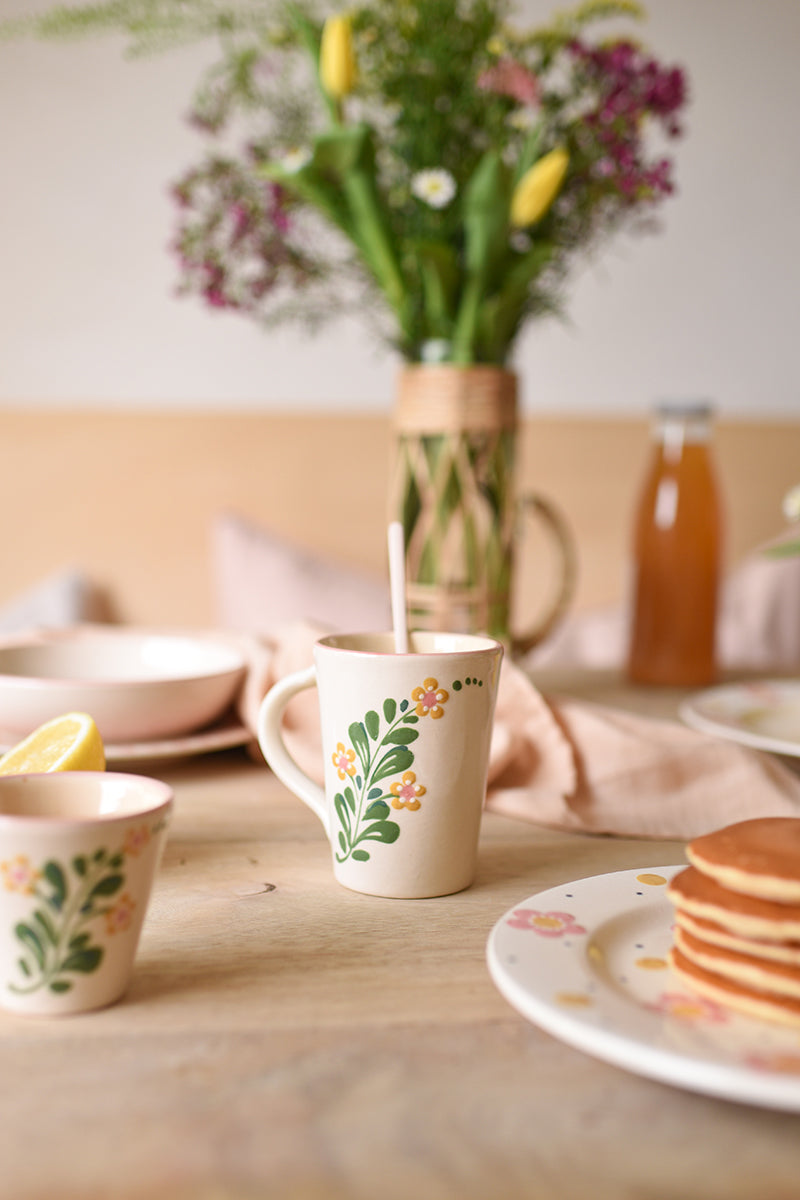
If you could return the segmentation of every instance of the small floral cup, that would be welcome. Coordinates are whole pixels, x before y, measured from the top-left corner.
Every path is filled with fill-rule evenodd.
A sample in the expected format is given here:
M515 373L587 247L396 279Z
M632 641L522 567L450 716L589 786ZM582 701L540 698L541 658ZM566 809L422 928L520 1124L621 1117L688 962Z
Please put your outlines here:
M125 991L131 978L136 951L173 805L172 789L160 781L141 776L104 772L56 772L47 774L0 777L0 1006L15 1012L54 1016L81 1012L113 1004Z
M485 794L493 719L503 651L501 644L484 636L426 632L411 634L410 654L395 654L392 634L356 634L325 637L315 644L315 666L287 677L273 687L261 705L258 726L259 742L267 760L279 778L318 815L331 843L335 877L346 887L370 894L398 898L418 898L449 894L470 886L475 874L480 823ZM297 765L284 744L280 721L291 696L316 684L319 696L325 781L324 790Z

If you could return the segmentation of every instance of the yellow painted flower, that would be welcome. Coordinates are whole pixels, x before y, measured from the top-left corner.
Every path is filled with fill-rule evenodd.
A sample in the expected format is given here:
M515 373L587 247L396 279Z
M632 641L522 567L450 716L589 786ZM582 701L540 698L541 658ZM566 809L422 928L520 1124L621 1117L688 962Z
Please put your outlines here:
M422 785L416 783L416 774L412 771L406 771L402 777L402 781L395 781L389 786L393 797L391 803L393 808L398 809L404 808L414 811L420 808L420 802L418 797L425 794L426 788Z
M321 83L326 92L335 100L339 100L352 91L356 77L356 65L349 17L341 15L328 17L324 23L320 47L319 69Z
M24 855L16 855L13 859L0 863L3 879L3 885L6 890L21 892L27 894L34 894L37 882L41 877L41 873L32 867L29 859Z
M443 706L449 698L449 694L446 690L439 688L438 681L434 678L430 677L424 680L422 687L413 688L411 699L416 703L416 714L421 717L429 715L434 719L441 718L444 714Z
M348 776L352 777L356 772L355 757L355 753L353 749L346 749L343 743L339 742L335 751L332 755L332 761L337 770L339 778L343 780Z
M107 932L112 935L119 932L123 932L129 928L133 919L133 914L136 907L136 902L128 893L124 893L105 914Z
M126 834L123 845L123 854L134 857L138 856L150 841L150 832L145 824L136 828L129 829Z
M569 157L566 151L557 147L537 161L522 177L512 195L510 216L511 224L518 228L524 228L541 220L553 203L563 183L569 163Z

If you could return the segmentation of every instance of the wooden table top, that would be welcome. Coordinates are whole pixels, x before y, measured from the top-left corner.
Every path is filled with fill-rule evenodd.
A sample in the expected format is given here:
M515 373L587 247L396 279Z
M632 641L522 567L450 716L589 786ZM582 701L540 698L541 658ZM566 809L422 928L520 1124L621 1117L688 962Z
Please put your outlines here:
M787 1200L800 1194L800 1118L685 1092L623 1071L558 1042L520 1017L495 989L484 963L487 933L507 908L538 890L595 873L683 861L683 845L561 833L485 814L477 883L463 894L432 900L384 900L349 892L333 882L328 845L317 819L245 751L232 751L149 769L175 786L176 814L140 946L134 983L122 1003L101 1012L56 1020L0 1014L0 1196L21 1200L57 1196L62 1200L451 1200ZM585 677L584 694L667 712L675 696L622 692L615 681Z

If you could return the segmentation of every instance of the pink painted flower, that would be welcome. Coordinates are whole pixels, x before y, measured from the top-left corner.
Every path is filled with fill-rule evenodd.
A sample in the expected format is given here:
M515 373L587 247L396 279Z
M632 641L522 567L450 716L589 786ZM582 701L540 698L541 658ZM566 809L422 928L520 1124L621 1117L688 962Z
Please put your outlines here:
M132 921L136 903L128 893L124 893L106 913L106 930L110 935L125 931L129 928Z
M27 856L23 855L16 855L13 859L0 863L3 879L3 884L6 890L21 892L25 894L34 894L37 882L41 877L41 873L33 868Z
M648 1007L652 1010L690 1022L706 1021L710 1023L726 1023L729 1019L729 1014L722 1006L711 1000L690 992L664 992Z
M751 1054L745 1058L746 1065L754 1069L796 1075L800 1075L800 1052L789 1050L777 1050Z
M539 84L535 75L522 64L507 56L499 59L497 63L481 73L478 79L478 89L509 97L524 105L533 106L539 102Z
M342 742L338 742L336 749L332 755L332 761L337 770L339 778L344 781L346 777L351 777L355 775L356 771L355 758L355 751L351 748L347 750Z
M138 827L129 829L126 834L123 845L123 854L134 857L138 856L148 844L150 840L150 831L146 825L142 825Z
M404 808L414 811L420 808L420 802L418 797L425 794L426 788L422 785L416 783L416 774L412 771L406 771L402 777L402 781L395 781L389 786L393 797L391 803L393 808L398 809Z
M430 715L432 719L440 719L444 714L443 706L449 698L449 694L446 690L439 688L438 681L434 678L430 677L425 679L422 686L414 688L411 695L412 700L416 703L416 715L422 717Z
M544 912L531 909L517 909L507 923L510 927L529 930L545 937L556 938L571 934L585 934L585 928L575 922L574 916L570 913L555 911Z

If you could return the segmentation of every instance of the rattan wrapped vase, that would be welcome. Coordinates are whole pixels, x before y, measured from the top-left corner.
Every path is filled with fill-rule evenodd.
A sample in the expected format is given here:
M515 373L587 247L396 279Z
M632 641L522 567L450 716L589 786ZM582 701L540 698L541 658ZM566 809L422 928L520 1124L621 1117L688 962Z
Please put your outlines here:
M400 374L395 416L396 456L393 514L404 523L407 560L407 600L410 628L489 633L520 654L538 643L550 632L566 610L574 589L575 559L572 538L564 520L549 502L537 495L517 496L514 485L517 424L517 375L496 366L459 366L439 364L406 367ZM542 521L555 542L559 576L546 612L539 617L535 628L516 636L510 629L510 602L516 537L521 510L527 509Z

